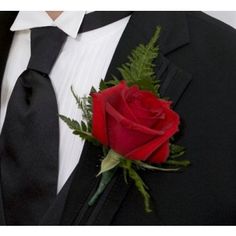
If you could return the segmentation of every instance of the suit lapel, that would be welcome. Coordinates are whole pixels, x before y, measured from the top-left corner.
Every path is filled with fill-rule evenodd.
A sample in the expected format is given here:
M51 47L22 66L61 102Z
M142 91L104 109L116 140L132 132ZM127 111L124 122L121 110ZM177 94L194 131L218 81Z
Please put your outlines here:
M49 208L41 220L40 219L39 225L59 225L60 223L61 216L64 208L64 206L68 192L70 188L71 182L74 176L74 172L76 171L73 171L69 178L66 182L61 190L58 194L54 201Z
M170 12L161 12L157 13L153 12L134 12L131 17L117 47L107 73L106 80L111 79L111 73L119 78L117 67L126 62L131 50L140 44L148 42L158 24L162 27L162 31L160 41L160 55L156 63L156 72L161 82L161 95L168 97L173 101L175 107L191 80L191 75L175 65L167 58L168 54L181 47L189 43L189 37L187 24L184 13ZM75 175L70 188L63 215L61 220L61 224L90 224L105 225L110 223L127 193L130 186L125 184L123 179L122 172L118 171L113 179L97 203L94 207L88 207L87 202L89 198L95 190L98 183L99 179L95 177L99 169L99 158L101 154L101 150L86 142L86 144L79 163L75 171Z
M72 224L76 218L78 219L82 219L84 215L88 210L88 206L86 203L91 194L95 188L98 182L98 178L96 178L96 174L98 173L99 169L99 160L101 157L102 153L100 149L90 143L86 142L79 162L74 172L74 176L69 190L65 207L62 218L61 224Z
M193 76L189 73L183 70L171 62L164 56L161 53L158 60L159 66L157 64L157 72L158 76L160 79L161 83L160 92L161 96L171 100L173 103L172 108L173 106L174 109L178 102L188 85L191 81Z
M1 98L1 86L5 68L10 47L12 40L13 34L14 33L10 32L10 27L12 24L16 16L17 12L1 12L0 15L0 54L1 52L0 61L0 100ZM2 198L2 194L1 185L0 183L0 225L4 225L5 224L4 213L3 203ZM0 182L1 183L1 179Z

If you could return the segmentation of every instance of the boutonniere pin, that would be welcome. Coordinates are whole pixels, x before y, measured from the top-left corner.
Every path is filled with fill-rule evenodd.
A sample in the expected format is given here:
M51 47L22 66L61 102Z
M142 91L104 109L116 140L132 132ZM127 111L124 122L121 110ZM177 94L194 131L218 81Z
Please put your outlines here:
M103 150L103 156L100 169L98 176L101 176L99 185L96 192L89 201L88 205L93 205L98 199L108 185L118 168L122 168L124 175L124 184L131 180L134 181L137 190L143 195L145 211L151 212L150 201L151 197L147 186L138 173L143 170L158 171L177 171L184 167L188 166L190 162L181 158L185 151L183 147L173 143L173 136L179 131L180 119L179 115L171 109L171 101L165 99L160 96L159 91L160 86L159 81L154 71L154 61L158 56L159 52L158 41L160 33L160 27L158 27L150 41L145 45L141 44L131 52L127 63L118 68L122 77L122 81L115 78L107 82L101 80L99 91L92 88L90 96L79 98L72 89L72 92L76 100L78 107L83 111L83 121L79 122L62 115L59 116L73 130L73 134L78 135L83 139L94 143L94 145L100 145Z

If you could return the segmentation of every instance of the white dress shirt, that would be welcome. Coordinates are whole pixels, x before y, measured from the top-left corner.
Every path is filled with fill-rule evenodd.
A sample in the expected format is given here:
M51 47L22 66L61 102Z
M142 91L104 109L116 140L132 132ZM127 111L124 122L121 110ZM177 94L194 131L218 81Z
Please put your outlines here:
M4 122L8 102L14 86L19 75L26 69L30 56L30 28L45 26L55 26L61 29L68 35L67 39L51 72L50 76L57 98L59 113L78 120L82 119L81 111L77 107L70 90L71 84L79 97L80 96L88 95L92 85L97 89L101 79L105 77L107 71L113 55L120 38L128 22L130 17L125 18L103 27L83 33L77 33L86 12L82 11L75 12L64 12L54 21L48 16L46 12L19 12L11 28L15 32L6 66L2 84L0 119L0 130ZM71 131L64 122L59 120L60 132L59 161L58 193L79 161L84 143L79 136L73 135Z

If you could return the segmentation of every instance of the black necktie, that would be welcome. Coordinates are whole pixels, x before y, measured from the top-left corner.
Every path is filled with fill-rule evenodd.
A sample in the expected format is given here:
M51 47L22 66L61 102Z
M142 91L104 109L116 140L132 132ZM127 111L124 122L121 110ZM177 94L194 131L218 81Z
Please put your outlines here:
M9 101L5 120L0 138L1 180L5 216L7 224L14 225L18 224L33 225L38 224L40 220L43 216L56 196L57 191L59 138L58 113L56 98L49 76L49 74L66 39L66 33L55 27L44 27L31 29L31 57L26 71L21 74L16 83ZM98 28L128 16L131 12L93 12L86 15L80 28L79 32L84 32Z
M37 224L55 197L57 192L58 160L59 133L57 104L55 94L49 76L48 76L66 38L66 33L55 27L45 27L43 28L36 28L31 30L31 56L27 70L22 73L17 81L9 101L7 112L1 135L1 144L0 148L1 152L1 174L4 206L6 220L8 224Z

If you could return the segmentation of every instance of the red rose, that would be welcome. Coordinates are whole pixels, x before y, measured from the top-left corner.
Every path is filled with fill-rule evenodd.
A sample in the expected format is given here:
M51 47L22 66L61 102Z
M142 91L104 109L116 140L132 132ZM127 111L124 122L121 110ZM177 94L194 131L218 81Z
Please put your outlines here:
M129 159L145 161L152 163L161 163L165 162L169 155L169 139L178 131L179 121L179 117L177 113L170 109L171 102L163 100L152 94L151 92L139 90L137 86L128 87L123 80L118 85L91 95L93 99L93 109L92 132L93 136L103 144L113 149L113 150Z

